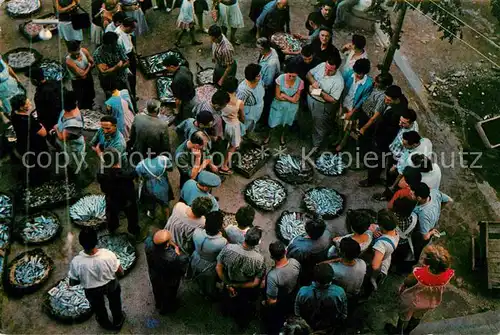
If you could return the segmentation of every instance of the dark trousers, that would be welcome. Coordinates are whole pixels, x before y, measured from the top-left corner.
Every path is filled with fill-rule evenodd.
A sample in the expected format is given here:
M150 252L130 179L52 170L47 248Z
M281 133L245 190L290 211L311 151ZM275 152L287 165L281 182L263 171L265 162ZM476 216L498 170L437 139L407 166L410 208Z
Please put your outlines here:
M169 282L167 285L161 276L153 275L149 276L151 283L154 297L155 301L155 307L161 311L159 312L165 312L174 311L178 305L176 301L177 292L179 288L181 279L180 277L175 280L169 277Z
M372 147L370 158L366 161L368 170L368 178L369 182L374 183L380 180L380 176L382 172L387 165L388 161L387 162L390 152L387 146L383 147L375 144ZM376 160L371 158L376 156Z
M92 309L96 315L98 323L103 326L108 326L110 323L107 310L105 304L105 296L107 297L114 324L115 325L119 324L122 320L123 316L121 298L121 288L117 278L104 285L96 288L89 289L85 289L85 295L89 302Z
M278 297L278 302L275 304L262 306L261 311L261 332L267 334L279 334L286 320L289 315L293 315L295 293L284 297Z
M236 290L237 294L235 297L229 297L226 290L225 299L222 305L226 313L230 314L235 320L238 326L242 328L247 328L255 314L256 308L256 301L259 296L259 288L247 288L245 289L241 288Z
M424 240L423 235L420 231L420 223L417 223L417 224L412 234L412 239L414 250L415 263L417 263L418 262L423 249L425 248L430 241L430 239L428 240Z
M119 215L122 210L127 217L128 227L128 232L132 234L137 234L140 230L138 223L138 208L137 203L135 199L124 200L120 199L113 199L106 195L106 214L108 229L111 232L116 230L119 226Z
M126 55L129 59L129 68L132 74L128 76L128 79L130 87L130 94L132 95L132 99L135 100L136 94L136 81L137 63L136 56L134 52L132 52Z
M85 79L72 80L72 87L77 97L79 108L84 109L92 109L95 96L94 84L92 76L90 71Z
M275 85L270 85L272 86L265 89L264 101L264 105L262 114L258 123L267 127L270 113L270 108L275 96Z

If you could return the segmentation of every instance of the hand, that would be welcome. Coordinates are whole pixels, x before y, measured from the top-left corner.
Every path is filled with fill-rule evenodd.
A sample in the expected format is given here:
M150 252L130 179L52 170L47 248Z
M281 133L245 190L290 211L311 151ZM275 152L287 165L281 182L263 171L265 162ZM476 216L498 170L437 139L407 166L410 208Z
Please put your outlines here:
M361 135L364 135L366 131L366 130L364 127L360 129L359 132Z
M333 240L334 242L338 242L342 239L341 238L339 235L338 237L334 237Z
M123 68L124 66L124 62L121 60L116 64L117 68Z
M378 238L382 236L383 234L382 235L381 231L377 230L373 232L373 236L374 238Z
M230 286L227 286L227 289L229 293L229 296L232 298L236 297L237 293L234 287Z
M320 88L320 86L318 82L316 80L311 86L316 89Z
M353 111L351 110L349 111L345 114L345 115L344 119L346 120L350 120L353 114Z
M397 167L395 166L397 165L393 165L390 169L390 172L395 172Z
M219 87L222 87L223 82L223 78L220 78L218 82L217 83Z
M211 160L209 159L204 159L201 165L201 169L203 169L207 167L211 162Z
M178 246L176 245L174 248L175 252L177 255L181 255L181 252Z
M219 169L217 166L212 164L211 167L212 172L214 173L218 173Z

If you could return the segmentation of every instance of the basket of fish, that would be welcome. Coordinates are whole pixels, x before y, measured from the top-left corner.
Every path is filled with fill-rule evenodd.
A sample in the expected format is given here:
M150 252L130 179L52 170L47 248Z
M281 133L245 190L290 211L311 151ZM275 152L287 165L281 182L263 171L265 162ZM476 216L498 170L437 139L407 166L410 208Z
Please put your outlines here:
M28 71L30 67L34 66L36 64L42 59L42 55L36 50L31 48L27 48L21 47L23 48L17 48L9 51L2 56L2 57L13 70L17 72L23 72Z
M40 185L23 189L18 193L20 198L20 203L24 205L24 209L32 210L51 209L67 203L72 203L80 196L74 183L68 183L56 180L53 180Z
M9 221L13 219L14 211L13 198L8 195L4 193L0 193L0 221Z
M69 214L71 219L74 224L81 227L92 228L98 230L105 224L106 214L106 203L104 195L87 195L80 199L74 204L70 208Z
M111 234L101 235L98 239L98 248L105 248L115 253L123 269L125 274L128 274L136 263L137 259L137 254L135 246L131 243L126 233L119 234Z
M166 68L163 64L164 59L165 59L170 55L174 55L178 59L181 66L185 66L189 68L189 63L180 51L176 49L171 49L166 51L155 54L149 56L145 56L138 58L138 64L144 76L148 79L152 78L166 75Z
M196 96L199 102L200 101L211 101L212 97L217 90L217 88L212 84L205 84L198 86L195 88Z
M0 250L0 278L4 278L4 269L6 262L6 258L7 256L5 251Z
M69 286L69 278L67 277L61 280L45 294L43 305L43 309L48 315L54 319L64 323L79 323L88 320L93 314L90 304L85 295L85 291L81 285Z
M33 23L31 19L19 25L19 30L23 36L27 39L32 42L36 42L40 41L39 34L42 29L44 25L38 24ZM53 35L58 33L58 29L57 24L51 24L49 25L45 25L46 27ZM36 19L56 19L56 15L53 13L42 15Z
M287 196L287 192L284 186L279 182L267 176L263 176L254 180L246 186L244 193L246 201L255 208L265 211L273 211L277 209L285 203Z
M7 269L5 281L5 287L11 294L18 295L26 294L35 292L39 288L47 281L53 269L54 264L51 258L45 254L43 250L38 248L24 252L15 257L9 265Z
M23 243L28 244L39 244L49 242L58 236L62 229L59 218L53 212L41 212L37 214L29 216L25 219L20 221L16 226L16 234Z
M198 85L213 84L213 80L214 68L210 67L206 68L204 68L198 63L196 63L197 66L196 81Z
M307 220L311 219L312 217L306 213L290 211L284 210L278 219L276 225L276 236L283 242L288 245L294 238L298 236L302 236L306 234L305 228L305 224Z
M321 174L328 176L338 176L344 174L347 170L347 165L339 154L335 154L324 152L317 158L315 162L316 168Z
M158 99L163 103L173 103L175 102L175 98L172 91L171 87L172 83L172 77L159 77L156 82Z
M296 53L300 52L302 48L304 43L291 34L280 32L276 33L271 36L271 42L275 44L280 49L285 52L286 51Z
M38 65L42 70L44 74L44 78L47 80L62 81L65 77L67 73L66 68L61 65L61 63L55 60L45 59L43 59Z
M313 167L311 165L307 160L301 160L301 157L293 155L285 154L278 157L277 158L274 166L274 170L278 178L292 185L301 184L311 181L313 177L314 173Z
M41 0L9 0L6 6L6 10L9 15L14 18L21 18L29 16L34 14L41 10Z
M223 211L222 210L223 216L223 228L225 228L228 226L233 225L237 225L236 219L236 215L234 213L230 213Z
M0 250L8 250L10 246L11 228L10 223L8 222L0 222Z
M264 166L271 157L271 153L266 147L262 146L249 142L244 142L241 147L239 151L232 156L232 166L236 172L242 175L246 178L250 178L259 170Z
M345 203L345 197L341 194L335 190L331 188L321 187L318 187L307 190L305 194L303 199L306 209L310 212L319 217L323 219L332 219L340 215L344 209Z
M91 131L95 131L99 129L101 125L100 124L100 120L105 114L99 111L97 111L86 109L81 109L80 111L83 117L84 121L84 130Z

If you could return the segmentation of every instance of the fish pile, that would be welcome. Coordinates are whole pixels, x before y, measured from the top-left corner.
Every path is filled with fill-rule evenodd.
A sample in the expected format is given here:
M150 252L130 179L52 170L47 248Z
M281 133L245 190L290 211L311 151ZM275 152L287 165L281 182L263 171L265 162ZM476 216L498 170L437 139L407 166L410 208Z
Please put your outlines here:
M240 155L234 155L238 167L247 171L250 171L256 167L262 160L267 160L270 156L270 152L267 150L259 148L255 148L245 151ZM238 161L238 156L240 157Z
M66 278L60 281L57 286L53 287L48 293L50 297L49 302L53 313L59 316L68 317L75 317L89 312L91 308L90 304L85 295L85 291L81 285L70 286L68 276Z
M0 194L0 220L5 219L11 219L12 217L12 201L10 197L4 194Z
M7 224L3 223L0 223L0 249L4 249L7 244L9 243L10 232L10 228Z
M9 66L15 69L20 69L31 66L32 65L36 62L36 58L34 53L29 51L19 51L17 52L11 53L8 55L7 62Z
M17 263L15 269L14 275L15 283L22 286L29 286L40 280L45 276L46 272L46 266L42 259L39 255L29 255L31 256L21 258Z
M175 102L175 98L171 89L172 79L171 77L159 77L157 80L157 86L158 98L161 102L166 103L171 103Z
M26 15L30 14L36 11L40 8L41 4L40 0L11 0L7 2L7 12L13 16Z
M279 220L279 230L282 238L290 242L297 236L302 236L306 234L305 227L305 221L306 217L304 213L296 212L284 212Z
M43 27L44 26L40 24L36 24L30 21L29 21L24 25L23 29L25 33L29 36L34 37L38 36ZM46 28L51 31L53 31L57 29L57 25L55 24L49 24L51 25L46 25ZM49 20L53 20L57 18L56 17L55 15L51 15L47 17L43 17L43 19Z
M343 161L341 156L337 154L326 153L326 152L317 158L315 163L317 168L320 173L329 176L337 176L343 174L347 168L347 164Z
M313 175L313 171L306 161L302 161L298 156L292 156L287 154L285 155L280 155L276 162L275 167L275 171L279 178L284 180L288 182L295 182L295 183L308 181Z
M217 90L217 89L214 85L210 84L206 84L196 87L195 92L196 90L196 95L199 101L211 101L213 95Z
M69 216L78 224L84 226L93 226L102 223L105 218L106 213L106 204L104 195L88 195L78 200L75 204L70 207Z
M77 193L75 185L72 183L62 183L58 181L53 180L38 186L24 190L22 202L27 205L31 208L34 208L51 204L55 204L60 202L65 201L70 198L74 198Z
M113 252L117 256L124 271L127 271L133 264L136 260L137 257L135 248L128 239L124 233L119 235L105 235L100 237L98 243L97 248L105 248Z
M49 215L40 215L34 217L26 222L24 227L21 233L23 240L29 242L42 242L48 240L52 237L58 232L60 225L56 217Z
M149 56L143 57L139 60L145 72L150 75L165 72L167 68L163 64L163 62L168 56L173 55L177 58L181 66L187 65L187 62L182 54L176 51L172 50Z
M86 109L79 110L83 116L84 122L84 129L89 130L98 130L100 127L100 119L106 114L100 113L102 112Z
M280 33L276 33L271 36L271 42L272 42L278 46L281 50L286 50L294 52L298 52L301 51L302 47L302 42L291 34L279 32Z
M286 191L284 187L278 182L272 179L268 178L258 178L251 182L247 187L245 191L245 194L248 200L253 203L257 207L266 211L271 211L276 209L283 204L286 199Z
M42 61L39 65L39 66L43 71L45 79L48 80L60 81L64 78L65 70L61 64L56 61L45 60L47 61Z
M225 228L230 225L237 225L235 214L231 213L229 213L223 212L223 228Z
M213 80L214 70L213 68L209 68L198 72L197 75L197 81L199 85L212 84L213 84Z
M333 189L321 187L317 187L307 191L304 197L304 202L308 210L316 214L321 217L327 218L328 217L333 217L339 214L343 209L344 203L343 199L339 193Z

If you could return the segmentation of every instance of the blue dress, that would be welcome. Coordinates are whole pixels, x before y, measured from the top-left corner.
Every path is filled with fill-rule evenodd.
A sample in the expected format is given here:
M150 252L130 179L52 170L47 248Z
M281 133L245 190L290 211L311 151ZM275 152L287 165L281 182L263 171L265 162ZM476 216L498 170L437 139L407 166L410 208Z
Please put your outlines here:
M113 95L108 99L105 102L106 107L111 110L111 115L117 119L117 129L121 132L127 142L129 138L131 129L134 118L133 107L131 99L129 94L127 90L121 90L118 96Z
M3 105L3 109L6 114L11 114L11 108L10 99L15 95L24 93L20 86L20 84L10 75L8 66L0 56L0 99Z
M136 167L136 173L143 178L145 190L163 205L168 205L169 200L169 190L170 188L168 178L167 171L173 167L171 160L165 156L161 155L154 158L148 158L141 161Z
M254 124L259 120L262 114L264 105L264 100L265 90L263 85L260 80L255 88L250 88L245 80L239 84L236 96L241 100L244 101L245 123L246 128L250 131L254 129Z
M282 126L286 125L290 126L293 124L297 112L299 107L299 103L292 103L288 101L280 101L275 98L271 105L270 113L268 123L270 128L282 125ZM285 78L285 74L281 74L276 80L276 84L280 86L280 91L285 94L291 97L295 95L303 86L303 81L297 76L295 80L294 84L291 88L286 87Z

